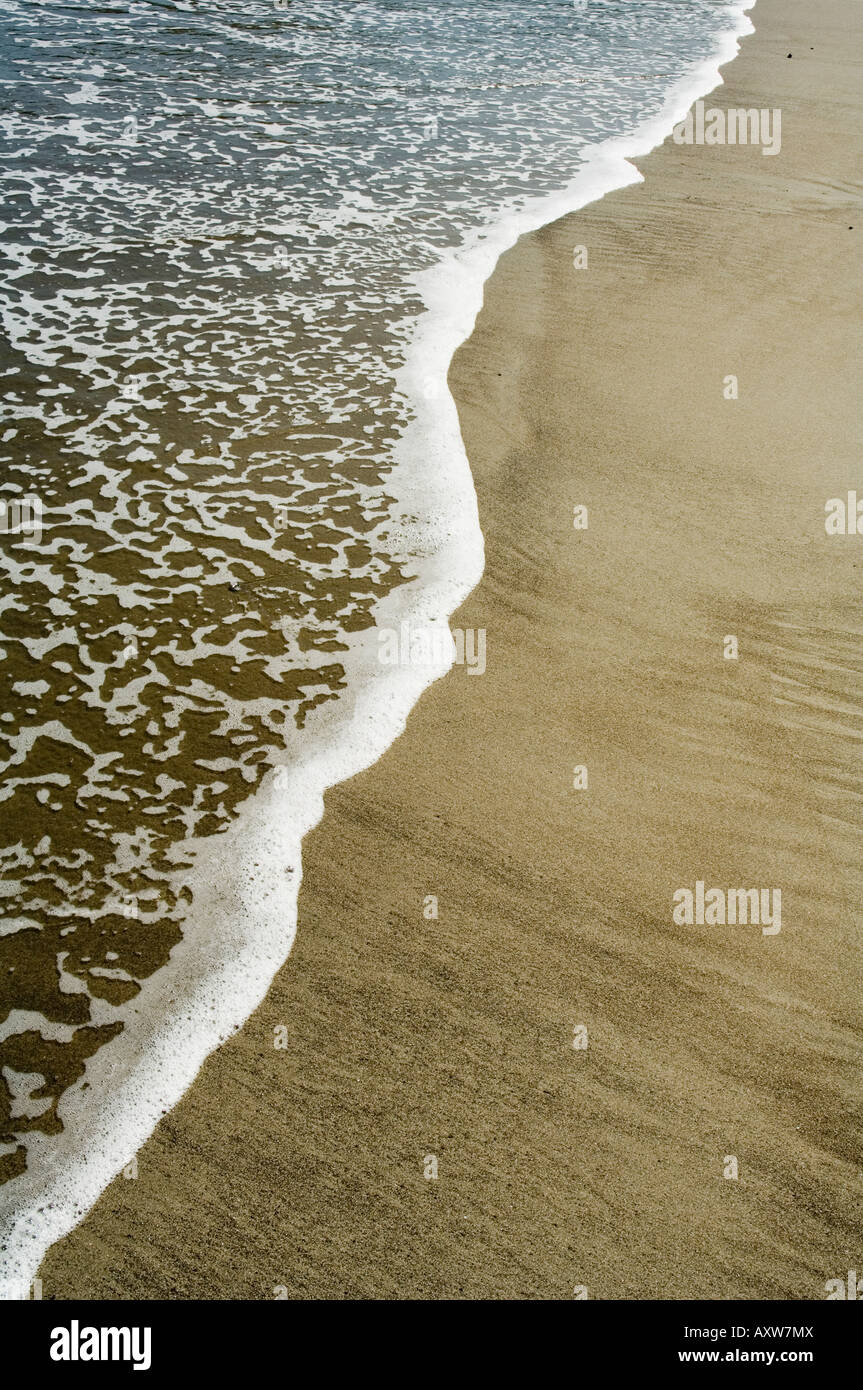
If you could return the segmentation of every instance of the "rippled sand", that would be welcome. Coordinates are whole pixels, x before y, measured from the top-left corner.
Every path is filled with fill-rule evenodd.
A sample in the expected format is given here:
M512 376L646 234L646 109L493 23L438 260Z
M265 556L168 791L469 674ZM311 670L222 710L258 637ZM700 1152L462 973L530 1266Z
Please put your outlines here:
M138 1181L119 1181L42 1266L46 1296L137 1297L568 1297L581 1285L595 1298L823 1298L825 1281L860 1262L861 820L860 538L827 538L823 503L855 483L861 210L848 180L861 144L856 67L863 45L859 8L844 0L758 0L756 25L716 102L784 108L782 159L752 150L666 146L641 162L647 180L523 240L497 267L474 335L451 372L477 485L488 555L485 579L453 622L488 629L488 672L478 680L457 668L421 700L404 735L374 768L327 795L327 815L307 844L297 947L247 1028L208 1061L192 1090L140 1153ZM781 887L782 931L673 925L672 892L697 881ZM589 271L572 271L573 244L589 246ZM573 765L589 766L589 790L572 790ZM572 531L574 505L589 506L589 530ZM739 375L739 401L722 398L726 374ZM726 635L738 636L739 659L722 659ZM572 1048L575 1026L587 1027L589 1047ZM426 895L438 896L438 919L423 916ZM287 1026L288 1050L273 1048L276 1027Z
M81 1099L85 1060L135 1018L143 985L165 967L193 916L195 850L229 829L273 765L297 766L312 712L352 694L349 650L373 627L376 603L420 570L434 537L407 497L390 488L394 449L411 413L395 378L422 302L414 279L507 201L562 187L587 143L641 119L694 57L709 51L726 6L718 1L635 18L630 7L606 7L590 19L555 5L364 7L327 0L275 10L270 0L215 7L71 5L44 15L11 0L6 15L0 157L8 222L0 234L5 331L0 356L5 401L1 500L34 494L42 506L40 537L0 536L0 728L3 927L0 936L0 1184L23 1173L32 1139L59 1133L63 1096ZM419 450L413 469L433 482L437 459Z

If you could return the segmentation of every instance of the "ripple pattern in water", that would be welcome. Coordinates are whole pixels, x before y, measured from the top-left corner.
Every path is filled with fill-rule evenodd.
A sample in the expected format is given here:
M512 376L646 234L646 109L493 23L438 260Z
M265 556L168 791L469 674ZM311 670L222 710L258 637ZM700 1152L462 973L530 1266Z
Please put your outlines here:
M311 711L346 692L351 635L374 624L376 600L415 572L420 555L399 552L387 482L394 445L411 413L393 379L422 308L411 279L503 208L566 185L587 145L632 128L658 110L671 83L712 49L731 7L723 0L281 0L0 0L0 39L4 448L0 495L10 508L34 496L41 506L41 534L0 533L0 755L3 759L0 956L0 1182L26 1167L28 1134L59 1129L58 1100L82 1081L87 1057L123 1028L123 1008L171 954L192 899L181 875L195 837L218 835L273 762L291 755Z

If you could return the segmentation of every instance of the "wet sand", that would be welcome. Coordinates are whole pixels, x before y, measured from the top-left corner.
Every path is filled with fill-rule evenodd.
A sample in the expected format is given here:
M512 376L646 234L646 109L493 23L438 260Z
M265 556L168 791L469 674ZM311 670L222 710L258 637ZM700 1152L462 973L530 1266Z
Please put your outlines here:
M401 737L375 767L327 794L325 819L306 841L298 942L259 1011L214 1057L138 1156L138 1179L117 1178L78 1229L51 1250L41 1269L44 1298L470 1298L568 1298L582 1285L593 1299L823 1299L825 1282L863 1260L861 1143L863 538L826 535L824 502L860 485L861 203L850 177L860 160L863 10L848 0L761 0L716 106L782 108L782 153L766 158L758 148L665 145L638 164L646 180L523 239L497 266L475 331L451 368L487 544L486 575L452 625L487 629L488 670L479 678L458 667L425 694ZM673 923L673 893L696 884L782 889L782 930ZM573 246L588 247L588 269L573 269ZM588 507L588 530L573 529L574 506ZM588 789L573 788L574 766L588 767ZM426 895L438 897L438 919L424 917ZM727 376L738 377L739 399L724 398ZM726 637L737 637L739 658L724 659ZM288 1049L273 1047L277 1026L287 1026ZM572 1047L576 1026L587 1028L587 1048Z

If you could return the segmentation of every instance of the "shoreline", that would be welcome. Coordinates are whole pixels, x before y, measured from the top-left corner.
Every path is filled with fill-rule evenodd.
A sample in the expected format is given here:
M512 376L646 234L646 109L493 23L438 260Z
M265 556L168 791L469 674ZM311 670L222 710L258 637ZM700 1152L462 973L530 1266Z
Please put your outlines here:
M136 1153L195 1078L207 1057L246 1022L288 956L295 940L303 840L321 818L326 791L374 764L401 734L419 697L453 665L445 653L449 619L481 578L484 555L470 465L463 446L455 402L447 389L447 371L457 349L470 337L493 266L520 237L642 178L631 160L653 149L738 50L740 38L752 31L750 2L737 4L712 56L698 61L667 91L661 111L630 132L592 145L566 188L501 211L432 268L415 276L415 290L425 305L397 384L413 405L414 418L399 442L387 487L397 495L390 531L402 535L406 561L419 571L415 579L387 594L378 604L378 627L360 635L343 659L352 695L310 716L282 782L274 772L222 837L200 841L193 860L188 841L178 848L192 870L176 882L178 894L192 889L194 906L168 964L143 982L126 1018L127 1032L88 1062L86 1092L67 1093L62 1102L64 1129L58 1136L31 1136L36 1162L16 1181L17 1214L0 1222L5 1254L0 1273L25 1288L48 1248L68 1233ZM435 660L382 671L375 638L382 629L406 624L429 629ZM98 1155L80 1141L81 1130L98 1135ZM47 1191L41 1177L48 1170L61 1175ZM425 558L418 565L407 557L414 551Z
M736 342L698 243L708 233L714 254L730 254L734 240L702 219L745 221L749 204L799 225L778 233L780 272L747 262L730 298L768 357L778 349L747 301L755 293L766 324L785 313L793 236L815 219L809 204L787 209L777 185L821 179L786 133L782 159L762 160L758 150L663 147L644 160L648 178L526 237L497 265L476 330L451 369L486 535L487 573L453 623L489 630L489 672L466 685L459 670L429 689L380 763L327 794L325 819L305 842L300 935L260 1010L205 1068L139 1155L138 1182L115 1181L79 1228L49 1252L41 1270L46 1297L271 1297L275 1285L298 1297L556 1297L585 1282L601 1297L638 1297L637 1267L697 1296L785 1296L834 1239L849 1239L853 1149L840 1116L860 1022L849 987L842 1026L831 1023L842 915L858 897L852 824L838 834L830 781L770 768L789 741L773 707L772 681L801 682L792 658L775 677L777 609L800 628L798 582L772 533L753 557L721 523L722 509L757 533L764 494L798 538L809 466L789 422L796 402L784 388L768 423L745 395L736 403L748 429L788 446L794 504L774 498L782 470L759 474L752 440L690 382L689 406L717 466L698 475L702 510L719 513L713 583L700 582L693 532L668 524L676 509L698 533L701 513L675 495L693 488L684 420L670 408L667 374L686 380L694 342L674 342L685 309L699 311L706 281L716 342ZM813 842L792 801L810 810L839 883L829 902L827 948L815 933L815 885L788 895L806 929L778 963L750 940L692 943L669 935L665 864L674 864L674 883L749 881L735 790L769 810L758 825L795 881L788 845ZM759 0L755 28L719 91L722 104L781 106L759 91L758 64L776 65L787 13L802 45L808 5ZM711 1117L733 1118L758 1157L753 1176L735 1186L704 1180L710 1146L733 1152ZM793 1249L776 1272L743 1259L739 1247L750 1226L762 1251L776 1245L785 1195L801 1189ZM727 633L732 612L756 655L729 678L711 667L712 617ZM806 1184L782 1157L792 1124L820 1107L830 1152L810 1132L797 1150L804 1165L827 1164L827 1178ZM669 772L678 797L707 800L710 856L700 822L654 800L653 781ZM828 567L805 555L812 590L835 602L836 572L853 594L850 551ZM639 545L647 553L639 582L671 607L665 623L624 585ZM829 438L838 447L850 417L842 376L831 384ZM572 542L571 510L588 488L599 527ZM591 809L572 808L571 764L591 764ZM794 287L810 324L824 283L813 266ZM670 1101L667 1072L681 1087L673 1126L646 1112L646 1095ZM570 1033L581 1017L590 1018L589 1066L574 1072ZM601 247L577 291L570 271L572 240ZM756 1056L766 1033L769 1087L738 1060L732 1040ZM828 728L793 735L829 766ZM808 20L814 31L853 12L832 0ZM723 785L715 732L727 734L732 783ZM691 256L677 261L667 227L682 224ZM754 474L723 454L719 437L726 428ZM704 1231L682 1239L674 1198ZM694 1040L677 1017L681 989L694 1013ZM636 1237L628 1254L612 1238L623 1220ZM859 948L848 936L842 972L859 968ZM273 1051L273 1028L285 1025L291 1042L286 1054ZM423 1180L426 1154L440 1158L438 1183ZM440 897L439 919L422 918L424 895ZM697 770L677 751L681 737L706 766ZM814 102L782 72L792 103ZM822 1188L833 1220L818 1219ZM730 207L729 178L744 203ZM627 1043L650 1055L627 1060ZM835 1064L816 1077L820 1054Z

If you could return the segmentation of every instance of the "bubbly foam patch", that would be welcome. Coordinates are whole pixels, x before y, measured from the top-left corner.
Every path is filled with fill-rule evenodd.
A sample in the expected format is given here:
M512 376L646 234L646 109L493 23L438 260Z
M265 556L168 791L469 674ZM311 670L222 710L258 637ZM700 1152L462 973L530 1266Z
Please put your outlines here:
M454 350L470 331L495 259L518 235L639 176L623 156L647 151L716 79L715 31L724 24L746 29L737 5L607 1L571 11L556 4L301 4L226 3L206 7L72 4L54 12L6 0L12 69L1 130L9 225L3 240L7 465L0 492L42 498L41 536L0 537L5 812L19 839L3 851L0 890L8 901L0 938L0 1176L2 1278L31 1278L45 1249L78 1220L191 1081L207 1054L248 1018L293 943L302 836L321 817L323 790L373 762L400 731L420 691L448 667L382 667L376 630L408 620L441 628L481 575L482 547L473 488L445 375Z

